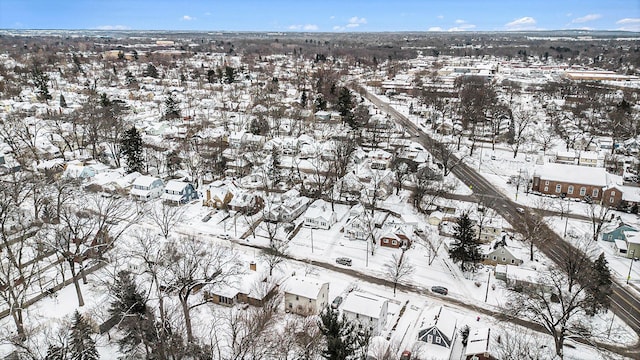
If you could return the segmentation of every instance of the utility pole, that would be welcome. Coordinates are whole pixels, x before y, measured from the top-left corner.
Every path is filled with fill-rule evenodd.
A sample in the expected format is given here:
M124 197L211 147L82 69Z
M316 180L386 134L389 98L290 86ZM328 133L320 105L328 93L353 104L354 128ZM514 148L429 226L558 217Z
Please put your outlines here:
M629 270L626 282L626 284L629 284L629 281L631 277L632 266L634 261L635 261L635 249L634 249L632 250L631 251L631 256Z

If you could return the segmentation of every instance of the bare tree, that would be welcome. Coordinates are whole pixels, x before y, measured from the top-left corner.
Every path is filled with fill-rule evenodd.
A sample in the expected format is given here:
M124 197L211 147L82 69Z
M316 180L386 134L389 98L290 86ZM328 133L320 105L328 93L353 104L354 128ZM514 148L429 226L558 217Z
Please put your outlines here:
M167 263L164 264L165 269L162 280L166 288L176 292L182 309L188 342L192 344L195 340L192 329L191 310L206 303L206 300L193 303L191 298L194 292L206 285L217 285L228 284L232 277L240 273L240 267L235 254L231 248L223 246L211 247L204 243L191 238L186 238L174 243L168 244L165 250Z
M591 335L589 324L594 313L598 312L608 307L608 301L605 295L610 289L600 287L599 276L591 260L586 243L579 244L577 249L568 244L562 242L563 252L573 255L564 259L561 263L551 266L549 270L541 273L536 284L519 289L510 293L509 300L504 311L514 316L523 317L543 327L547 333L554 338L556 355L563 359L563 350L565 339L574 336L588 339Z
M498 359L509 360L536 360L546 358L553 358L554 354L552 352L551 347L547 346L545 339L541 339L539 334L536 334L532 331L522 327L517 327L511 324L503 333L498 335L495 342L494 354Z
M512 121L510 127L509 137L509 141L508 141L513 152L513 157L516 158L521 145L525 142L526 138L526 132L525 132L534 119L534 111L520 107L513 111L513 116Z
M254 307L244 310L237 308L232 309L227 319L228 327L228 338L230 349L230 353L228 359L233 360L255 359L256 360L272 358L273 352L277 352L278 344L274 344L272 339L276 324L275 311L278 301L267 301L262 307Z
M434 142L434 157L439 160L442 166L443 175L446 177L451 171L462 163L466 155L462 155L461 157L456 156L455 151L456 151L455 147L452 143L440 142Z
M593 241L597 241L600 234L605 223L611 220L611 208L597 203L593 201L588 201L587 214L590 220L592 229L592 237Z
M182 219L184 212L183 208L173 205L171 205L166 202L163 202L159 205L155 204L151 204L152 209L147 213L150 219L158 228L162 236L163 236L166 240L173 229Z
M387 277L394 285L394 295L395 297L398 282L399 282L411 275L415 269L404 257L404 252L400 253L394 253L391 260L384 264L385 272Z

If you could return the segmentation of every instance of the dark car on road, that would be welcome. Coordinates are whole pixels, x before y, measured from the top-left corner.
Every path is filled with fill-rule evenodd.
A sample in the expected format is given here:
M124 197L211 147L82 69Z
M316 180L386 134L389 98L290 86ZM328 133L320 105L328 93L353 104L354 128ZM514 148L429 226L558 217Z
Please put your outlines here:
M447 295L448 293L448 289L442 286L433 286L432 288L431 286L431 291L435 293L437 293L443 295Z

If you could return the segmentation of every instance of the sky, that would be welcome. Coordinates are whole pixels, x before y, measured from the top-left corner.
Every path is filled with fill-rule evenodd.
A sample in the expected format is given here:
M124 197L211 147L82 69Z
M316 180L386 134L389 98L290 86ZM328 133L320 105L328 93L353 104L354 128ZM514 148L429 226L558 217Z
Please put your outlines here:
M419 31L499 31L576 29L640 31L640 0L230 0L27 0L0 0L0 29L78 29L133 30L253 31L344 32Z

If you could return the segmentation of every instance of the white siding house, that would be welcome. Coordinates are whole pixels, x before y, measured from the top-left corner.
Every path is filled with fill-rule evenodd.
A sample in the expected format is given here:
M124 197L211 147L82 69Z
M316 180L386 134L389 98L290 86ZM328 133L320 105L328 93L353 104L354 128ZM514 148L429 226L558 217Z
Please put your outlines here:
M377 336L386 324L388 304L388 300L384 298L371 294L357 291L354 291L348 295L342 305L343 314L351 321L358 323L359 328L366 328L370 331L372 336Z
M329 283L321 281L317 279L306 277L291 277L285 284L284 289L285 310L305 316L319 313L328 305L329 287Z
M131 196L138 200L144 201L160 197L163 191L164 184L162 180L159 178L148 176L140 176L135 179L132 185L132 189L130 191Z
M321 199L318 199L307 209L304 215L304 227L318 228L328 230L331 226L337 222L337 217L336 213L332 210L331 206L332 205Z

